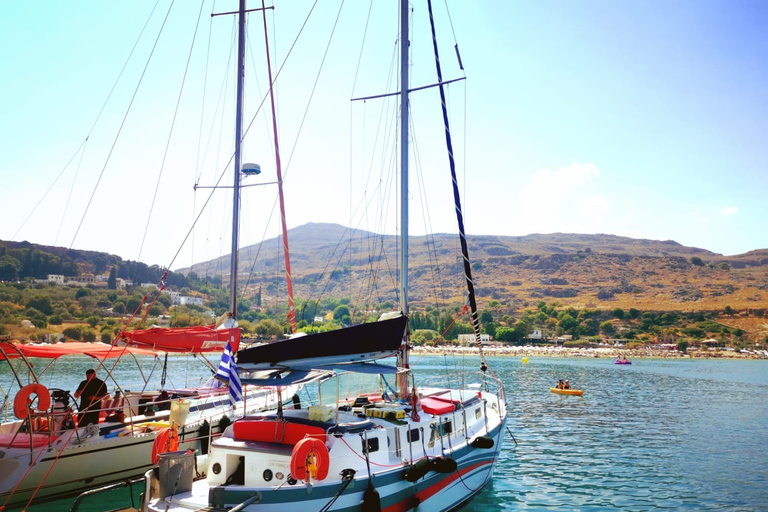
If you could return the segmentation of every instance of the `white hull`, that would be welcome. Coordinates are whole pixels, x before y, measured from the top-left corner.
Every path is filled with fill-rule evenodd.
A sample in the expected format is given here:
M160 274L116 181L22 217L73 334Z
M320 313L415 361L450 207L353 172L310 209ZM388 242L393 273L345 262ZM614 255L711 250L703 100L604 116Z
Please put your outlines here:
M371 427L362 432L329 433L326 439L330 458L328 477L321 481L313 481L310 486L304 481L292 482L288 476L290 472L291 447L272 443L244 441L233 438L231 429L214 444L207 467L209 471L207 479L194 482L191 491L151 500L146 508L151 511L199 511L211 507L225 508L237 505L257 494L258 500L243 509L252 512L306 512L322 509L339 493L329 511L360 510L369 481L361 434L370 439L378 439L378 450L369 453L373 485L380 497L382 510L409 510L418 504L430 511L450 511L470 499L490 481L502 440L506 413L505 405L495 395L484 393L479 401L475 390L460 396L463 406L452 412L434 415L420 410L421 420L390 421L370 416ZM442 472L428 470L413 482L406 480L406 474L411 465L425 458L432 460L438 457L454 459L456 466ZM225 481L235 470L239 457L245 457L244 482L226 485ZM348 469L356 471L352 480L343 493L341 472ZM424 432L424 437L409 443L408 431ZM480 437L492 440L491 446L479 447L473 442ZM460 392L443 390L443 396L458 397ZM151 477L147 495L156 494L158 486L152 487ZM286 420L291 423L292 414L297 416L299 411L286 411ZM270 471L270 482L264 481L265 469ZM218 475L212 474L216 463L221 468ZM450 423L447 433L443 428ZM309 422L301 418L302 425ZM438 390L423 390L434 393Z
M71 430L63 430L48 444L34 449L0 446L0 505L24 504L34 495L36 501L70 495L107 484L143 475L152 465L153 444L161 427L156 425L153 430L141 433L135 432L129 435L109 437L102 430L114 424L100 423L96 429L92 428L89 435L88 427ZM218 425L222 417L226 416L232 420L238 417L275 406L277 394L272 390L256 389L248 392L247 411L241 401L234 410L230 407L227 394L219 394L190 401L192 408L183 426L179 427L179 450L200 449L200 428L206 420L213 438L220 436ZM6 433L16 432L21 421L2 425L1 430ZM18 438L29 437L28 433L20 432ZM293 393L287 393L283 396L291 397ZM163 419L159 412L157 420ZM145 421L152 418L142 417Z

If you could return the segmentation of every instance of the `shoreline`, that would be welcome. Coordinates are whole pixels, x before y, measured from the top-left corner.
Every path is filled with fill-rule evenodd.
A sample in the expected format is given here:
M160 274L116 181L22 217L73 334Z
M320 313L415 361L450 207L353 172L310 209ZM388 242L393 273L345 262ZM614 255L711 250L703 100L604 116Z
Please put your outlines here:
M706 359L745 359L768 360L768 354L764 352L756 353L743 353L720 350L699 350L682 353L675 350L645 348L632 350L621 347L575 348L556 346L491 346L483 346L483 351L486 355L506 357L572 357L605 358L615 359L619 354L626 357L630 360L635 359L658 358L691 359L701 358ZM417 346L410 351L414 354L423 355L435 355L454 354L458 355L473 354L478 354L478 347L462 346L441 346L431 347Z

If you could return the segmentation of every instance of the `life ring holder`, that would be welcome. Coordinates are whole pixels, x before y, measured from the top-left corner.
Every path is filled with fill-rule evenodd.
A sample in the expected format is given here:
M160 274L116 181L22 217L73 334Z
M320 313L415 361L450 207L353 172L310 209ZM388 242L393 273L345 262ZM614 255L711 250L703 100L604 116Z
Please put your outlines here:
M330 460L328 449L323 441L314 437L306 437L298 442L293 449L290 464L291 476L296 479L307 481L309 478L320 481L326 478L329 472Z
M30 413L30 396L33 394L37 395L38 401L36 409L40 411L47 411L51 406L51 401L50 394L47 388L41 384L37 383L33 383L22 387L14 399L14 415L19 419L25 419L29 417Z

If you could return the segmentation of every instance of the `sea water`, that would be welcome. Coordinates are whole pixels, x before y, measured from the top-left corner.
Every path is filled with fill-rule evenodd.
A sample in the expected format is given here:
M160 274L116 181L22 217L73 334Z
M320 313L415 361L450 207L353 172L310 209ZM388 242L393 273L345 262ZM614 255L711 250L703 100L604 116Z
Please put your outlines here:
M520 358L490 358L491 369L506 386L509 409L508 428L492 482L464 508L462 512L517 511L650 511L654 510L739 511L768 510L768 450L764 447L768 434L768 361L713 359L635 359L632 365L615 365L611 359L575 358L531 358L524 364ZM453 369L456 362L472 370L464 379L467 383L477 379L477 357L415 356L413 365L422 384L436 384L448 375L458 376ZM166 387L184 387L198 383L212 373L206 366L177 358L170 358ZM80 511L91 512L110 510L133 499L138 504L139 485L132 490L114 490L111 496L84 501ZM60 371L45 385L74 388L92 362L82 357ZM548 390L560 379L569 379L573 388L584 389L583 397L555 395ZM72 499L32 506L29 511L68 511L72 504ZM120 366L121 378L141 383L141 378ZM150 380L156 382L162 373L156 368ZM145 365L153 360L143 359Z

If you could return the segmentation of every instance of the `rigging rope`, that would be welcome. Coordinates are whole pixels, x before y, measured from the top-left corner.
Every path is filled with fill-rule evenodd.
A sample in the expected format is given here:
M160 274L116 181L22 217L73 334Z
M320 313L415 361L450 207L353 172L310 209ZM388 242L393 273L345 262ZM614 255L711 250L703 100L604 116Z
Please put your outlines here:
M83 150L93 132L94 129L103 112L131 58L159 2L159 0L157 0L154 5L140 33L112 87L89 131L85 139L81 144L45 193L16 231L11 239L14 240L29 219L39 207L61 177L64 172L80 151Z
M136 259L140 261L149 228L163 173L168 154L178 112L187 76L196 39L205 0L202 0L201 3L197 21L190 46L187 60L184 71L170 128L156 184L156 186L148 214L144 234L140 246L138 255Z
M442 73L439 56L431 0L427 0L437 75L438 79L445 132L446 145L447 145L452 182L456 215L459 227L459 234L461 245L471 316L471 321L476 339L476 344L480 352L480 356L484 366L487 367L480 339L480 327L472 277L462 211L455 166L451 136L446 104L444 87L442 83Z
M126 121L138 92L160 38L173 6L174 2L172 1L169 7L147 61L135 89L125 113L117 133L110 148L109 152L87 204L70 245L70 250L73 246L78 235L102 178L104 176L106 169Z

